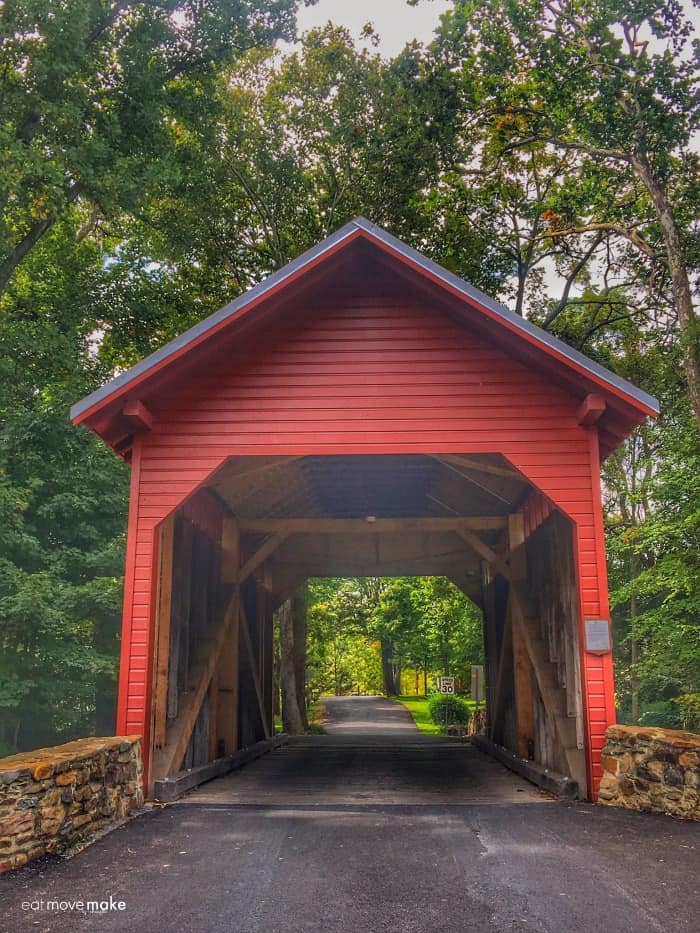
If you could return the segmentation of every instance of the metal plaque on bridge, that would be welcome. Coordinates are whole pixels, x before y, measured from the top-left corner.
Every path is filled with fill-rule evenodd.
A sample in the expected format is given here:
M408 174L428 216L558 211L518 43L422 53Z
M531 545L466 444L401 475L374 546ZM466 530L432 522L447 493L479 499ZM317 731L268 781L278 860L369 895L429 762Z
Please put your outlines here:
M585 648L587 652L601 654L610 652L612 648L610 632L610 626L608 620L595 620L587 619L585 622Z

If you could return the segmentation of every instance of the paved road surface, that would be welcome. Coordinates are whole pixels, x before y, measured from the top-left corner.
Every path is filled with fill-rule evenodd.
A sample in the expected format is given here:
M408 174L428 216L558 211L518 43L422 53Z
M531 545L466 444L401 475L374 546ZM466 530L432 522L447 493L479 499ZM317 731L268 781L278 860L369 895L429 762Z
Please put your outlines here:
M379 699L349 698L329 702L329 735L303 737L234 774L199 789L179 803L141 816L71 859L45 859L0 879L0 931L117 931L121 933L476 933L523 931L534 933L673 933L698 930L700 827L670 819L550 800L494 762L453 740L422 736L396 707ZM22 909L22 902L110 897L126 903L126 910L95 915Z

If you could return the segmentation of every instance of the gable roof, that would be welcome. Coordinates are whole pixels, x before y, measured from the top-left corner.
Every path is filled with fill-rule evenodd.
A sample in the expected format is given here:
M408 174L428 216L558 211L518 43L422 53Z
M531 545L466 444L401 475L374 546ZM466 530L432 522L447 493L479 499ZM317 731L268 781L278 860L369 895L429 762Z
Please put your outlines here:
M522 317L366 219L359 216L251 289L142 360L72 406L70 415L74 424L85 422L207 340L224 328L356 240L362 238L395 258L435 285L480 311L531 346L540 349L563 367L567 367L591 382L591 390L607 390L639 413L638 422L648 415L659 414L659 404L655 398Z

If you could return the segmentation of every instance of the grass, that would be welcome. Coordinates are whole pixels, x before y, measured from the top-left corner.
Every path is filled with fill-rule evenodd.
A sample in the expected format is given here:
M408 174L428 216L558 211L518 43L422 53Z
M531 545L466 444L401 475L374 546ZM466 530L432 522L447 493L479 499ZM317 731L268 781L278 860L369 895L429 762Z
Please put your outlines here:
M426 734L439 735L442 729L431 721L429 710L429 698L412 696L400 696L393 699L406 707L411 714L418 729Z
M325 718L325 708L321 702L318 701L312 705L309 711L309 727L304 731L308 734L322 735L326 733L323 725ZM283 731L282 716L278 714L274 716L275 734L281 734Z
M442 734L442 727L433 723L430 716L429 707L430 697L414 696L400 696L392 699L396 702L403 704L409 711L416 725L420 731L427 734L436 735ZM469 697L462 696L461 698L467 703L472 711L476 705Z

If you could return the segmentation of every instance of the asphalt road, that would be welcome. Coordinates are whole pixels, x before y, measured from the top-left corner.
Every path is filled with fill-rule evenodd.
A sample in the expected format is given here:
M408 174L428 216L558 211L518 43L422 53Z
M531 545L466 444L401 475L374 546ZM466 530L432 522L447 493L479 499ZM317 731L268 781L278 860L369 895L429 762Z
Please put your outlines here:
M45 859L0 878L0 931L116 931L126 933L462 933L469 931L532 931L536 933L672 933L699 930L700 826L671 819L551 800L495 763L457 741L419 735L401 712L383 700L347 698L329 703L328 735L303 737L231 775L203 787L176 804L140 816L71 859ZM126 907L87 915L71 909L46 910L46 900L110 899Z

